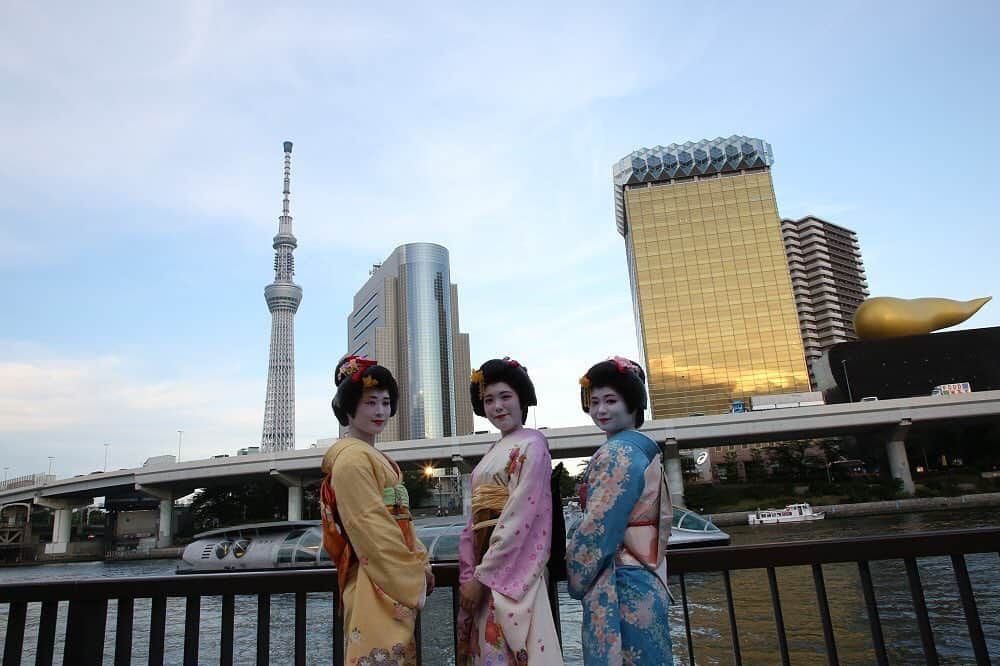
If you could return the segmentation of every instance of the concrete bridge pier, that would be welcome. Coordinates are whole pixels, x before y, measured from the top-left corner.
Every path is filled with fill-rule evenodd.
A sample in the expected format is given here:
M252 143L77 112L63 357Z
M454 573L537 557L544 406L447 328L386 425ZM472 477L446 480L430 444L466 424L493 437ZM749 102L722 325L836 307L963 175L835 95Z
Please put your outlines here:
M169 548L173 543L174 531L175 527L173 523L173 510L174 496L172 490L165 488L160 488L136 483L135 489L159 499L159 516L157 548Z
M287 509L287 520L292 521L297 521L302 520L303 492L303 485L301 477L292 476L282 473L275 469L269 471L271 477L278 481L287 488L288 492Z
M915 488L905 447L906 436L912 425L911 419L903 418L894 430L886 447L890 471L892 478L901 480L903 491L909 495L914 495Z
M684 484L677 440L673 438L669 438L664 442L662 456L665 475L672 502L674 506L685 507L684 490Z
M39 505L54 510L53 534L51 542L45 545L44 553L61 555L67 553L71 538L73 509L77 507L86 506L90 500L72 499L68 500L39 497L35 497L34 502Z

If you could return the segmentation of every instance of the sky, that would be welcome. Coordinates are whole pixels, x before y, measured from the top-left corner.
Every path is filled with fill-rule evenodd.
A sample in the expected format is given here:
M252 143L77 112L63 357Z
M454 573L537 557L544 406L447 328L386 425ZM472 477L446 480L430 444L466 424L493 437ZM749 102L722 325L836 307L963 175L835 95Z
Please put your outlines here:
M273 278L271 243L281 206L282 140L293 140L292 193L297 275L305 295L296 319L297 448L338 432L330 406L333 366L346 350L346 317L370 267L406 242L436 242L449 248L462 329L470 335L472 364L508 354L530 368L540 402L528 425L555 427L590 423L579 408L577 379L591 364L613 354L637 355L623 240L614 229L611 165L638 147L741 134L763 138L773 146L776 200L782 217L815 215L858 232L872 296L1000 297L996 205L1000 6L989 2L840 2L825 6L786 2L505 4L501 7L445 3L238 3L36 3L11 0L0 7L0 275L7 288L0 324L0 459L7 478L50 470L61 477L104 469L135 467L153 455L176 454L181 429L181 459L204 458L260 442L271 322L262 291ZM962 327L1000 326L1000 302L992 302Z

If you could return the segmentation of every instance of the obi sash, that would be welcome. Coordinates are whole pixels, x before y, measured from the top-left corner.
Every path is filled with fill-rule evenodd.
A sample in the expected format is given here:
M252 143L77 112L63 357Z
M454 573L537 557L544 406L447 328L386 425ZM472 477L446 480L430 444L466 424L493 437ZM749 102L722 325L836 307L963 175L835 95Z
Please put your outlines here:
M652 439L636 431L626 430L615 435L614 439L628 443L643 454L647 461L644 476L644 487L639 500L633 508L624 533L623 541L614 557L617 566L638 566L654 572L665 584L666 578L666 565L665 556L660 547L660 518L663 513L672 514L672 508L669 495L666 489L659 448ZM580 484L580 501L582 509L586 508L588 484Z
M474 552L477 565L481 563L482 558L489 546L490 537L509 496L507 487L497 484L481 484L474 489L472 495L472 521Z

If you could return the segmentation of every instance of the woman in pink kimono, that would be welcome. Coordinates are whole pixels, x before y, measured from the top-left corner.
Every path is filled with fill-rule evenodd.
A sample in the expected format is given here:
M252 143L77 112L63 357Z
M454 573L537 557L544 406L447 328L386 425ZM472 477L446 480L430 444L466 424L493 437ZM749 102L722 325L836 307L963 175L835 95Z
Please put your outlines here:
M534 388L525 368L512 359L490 359L472 374L470 390L473 411L499 429L502 437L487 452L472 473L472 512L460 539L460 612L458 621L459 643L457 663L461 665L562 665L562 657L547 593L546 566L549 558L553 509L550 490L551 458L545 437L537 430L524 428L528 407L537 404Z

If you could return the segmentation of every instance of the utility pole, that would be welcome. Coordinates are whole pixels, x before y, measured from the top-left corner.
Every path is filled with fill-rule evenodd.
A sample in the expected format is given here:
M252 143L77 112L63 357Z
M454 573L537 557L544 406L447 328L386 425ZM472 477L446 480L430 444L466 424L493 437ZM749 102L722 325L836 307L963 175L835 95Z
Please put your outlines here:
M849 402L853 403L853 398L851 390L848 376L846 368L846 359L842 359L841 363L846 387L848 394Z
M104 472L107 472L108 464L108 454L110 443L105 442L104 446L105 450L104 461Z
M177 455L176 462L179 463L181 459L181 451L182 437L184 430L177 430L178 436L178 450Z

